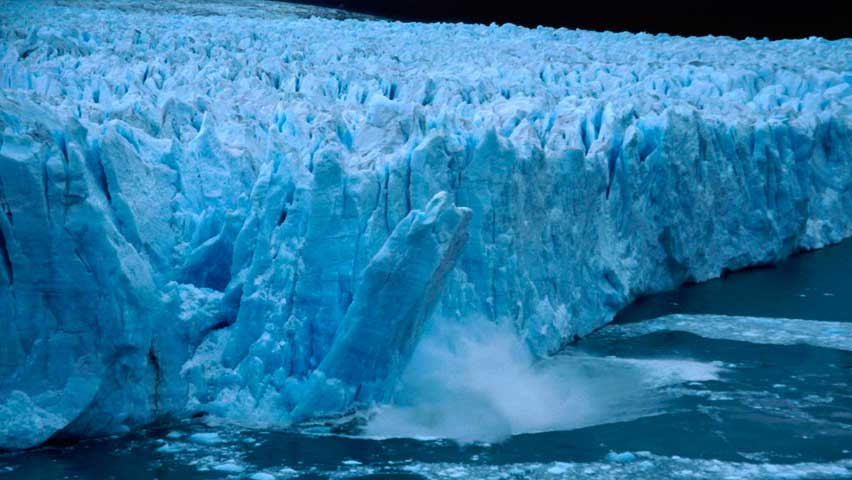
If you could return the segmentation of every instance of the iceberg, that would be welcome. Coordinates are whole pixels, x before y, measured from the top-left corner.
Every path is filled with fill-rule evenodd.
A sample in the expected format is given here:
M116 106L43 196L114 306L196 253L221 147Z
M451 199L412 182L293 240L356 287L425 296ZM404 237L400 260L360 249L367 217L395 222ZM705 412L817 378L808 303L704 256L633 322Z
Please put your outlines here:
M6 2L0 10L0 397L0 449L28 448L52 439L118 434L161 419L205 414L245 425L278 426L392 400L396 381L436 317L473 328L481 318L512 331L533 357L545 357L602 326L634 298L834 243L852 235L852 41L812 39L778 42L456 24L422 24L309 16L313 11L274 2L213 2L197 7L175 0L151 4L118 0L66 2Z

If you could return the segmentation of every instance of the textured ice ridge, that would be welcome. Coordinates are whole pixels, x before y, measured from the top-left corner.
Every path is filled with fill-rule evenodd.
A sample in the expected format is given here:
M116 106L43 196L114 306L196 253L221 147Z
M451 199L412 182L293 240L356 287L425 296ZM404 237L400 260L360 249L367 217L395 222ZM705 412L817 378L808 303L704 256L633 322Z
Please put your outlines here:
M207 413L237 422L276 425L390 398L395 380L432 317L483 318L513 327L534 355L547 355L608 321L634 297L835 242L852 234L852 42L815 39L777 42L601 33L507 26L435 25L304 18L258 1L242 7L219 1L203 8L180 2L155 4L101 1L63 2L4 2L0 11L0 448L29 447L53 437L113 434L165 417Z

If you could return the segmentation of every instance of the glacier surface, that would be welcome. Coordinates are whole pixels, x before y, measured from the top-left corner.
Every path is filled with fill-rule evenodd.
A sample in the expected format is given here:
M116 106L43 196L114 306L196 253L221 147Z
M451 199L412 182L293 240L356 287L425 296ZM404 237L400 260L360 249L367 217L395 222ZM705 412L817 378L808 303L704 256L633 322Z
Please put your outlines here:
M606 323L633 298L839 241L852 233L852 40L762 41L604 33L511 26L420 24L305 17L305 11L274 2L155 2L41 0L0 4L0 448L27 448L51 439L120 433L156 420L206 414L242 424L275 426L393 399L395 383L435 317L460 323L482 318L513 331L533 357L545 356Z

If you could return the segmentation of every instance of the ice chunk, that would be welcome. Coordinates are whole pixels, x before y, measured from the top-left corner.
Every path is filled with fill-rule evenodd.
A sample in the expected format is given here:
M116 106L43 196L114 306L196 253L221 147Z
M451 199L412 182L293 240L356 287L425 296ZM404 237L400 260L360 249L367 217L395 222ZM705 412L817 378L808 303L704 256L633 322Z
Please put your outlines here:
M274 480L277 478L272 474L264 472L257 472L248 477L252 480Z
M245 471L245 467L233 462L228 462L216 465L211 468L215 471L230 473L241 473Z
M202 444L207 445L213 445L225 442L224 441L217 432L201 432L190 435L189 440L193 442Z
M163 453L177 453L185 450L185 445L180 443L166 443L155 450L156 452Z
M611 452L606 455L606 460L610 462L623 463L631 462L636 460L636 455L630 452Z

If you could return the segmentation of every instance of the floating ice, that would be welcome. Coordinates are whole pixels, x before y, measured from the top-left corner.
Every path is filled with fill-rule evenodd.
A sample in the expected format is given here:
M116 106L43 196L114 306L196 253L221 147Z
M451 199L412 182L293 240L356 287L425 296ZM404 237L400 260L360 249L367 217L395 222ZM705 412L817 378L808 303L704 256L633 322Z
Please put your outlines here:
M160 447L155 450L156 452L163 453L177 453L182 451L185 449L185 445L180 443L166 443Z
M212 467L212 470L221 472L232 473L241 473L245 471L245 467L244 467L233 462L227 462L222 464L216 465Z
M663 331L678 331L687 332L707 338L763 344L784 345L803 344L826 348L852 351L852 323L776 318L713 315L677 314L640 322L611 325L606 327L595 335L607 337L624 338L640 336Z
M248 477L250 478L248 479L255 480L274 480L277 478L272 474L264 472L257 472Z
M728 478L742 480L795 479L844 479L852 475L852 460L847 459L834 462L781 464L734 462L659 456L644 452L623 452L615 455L609 455L604 462L563 462L498 465L467 465L463 467L452 464L430 463L416 463L404 466L405 471L421 475L430 480L455 478L462 467L466 477L481 480L558 480L562 479L581 480L622 480L642 478L665 479L713 479ZM331 475L332 478L344 478L344 475ZM358 472L347 472L348 476Z
M802 249L817 248L852 235L852 154L850 40L763 41L620 34L500 26L428 24L300 18L299 7L256 2L151 2L46 0L3 2L0 35L0 448L30 448L54 436L75 437L120 433L163 417L205 415L249 425L273 426L389 400L434 311L443 318L480 319L508 328L533 358L544 357L601 326L636 296L718 276L726 270L774 261Z
M189 440L193 442L202 444L207 445L213 445L223 443L224 441L217 432L201 432L190 435Z
M611 452L606 456L606 460L610 462L624 463L631 462L636 460L636 455L630 452Z

